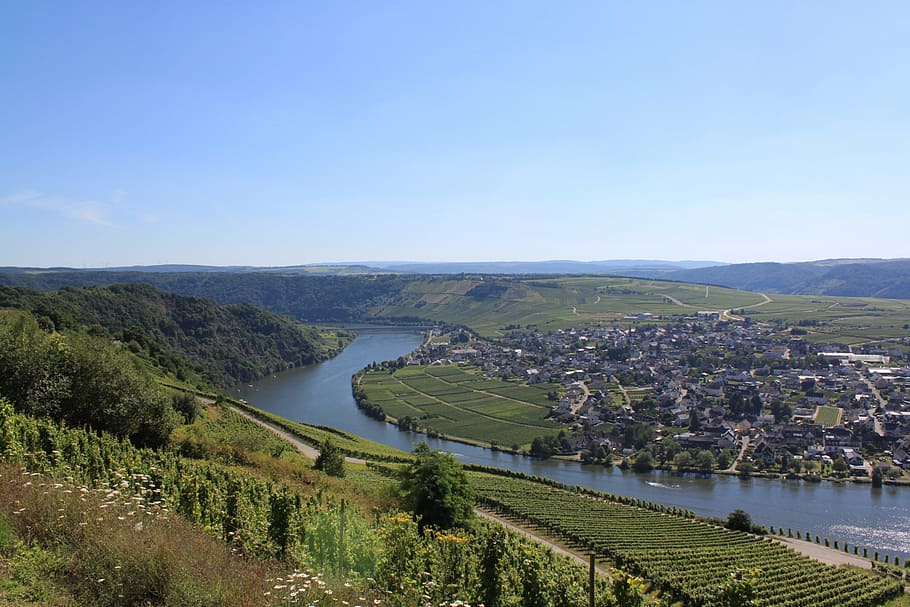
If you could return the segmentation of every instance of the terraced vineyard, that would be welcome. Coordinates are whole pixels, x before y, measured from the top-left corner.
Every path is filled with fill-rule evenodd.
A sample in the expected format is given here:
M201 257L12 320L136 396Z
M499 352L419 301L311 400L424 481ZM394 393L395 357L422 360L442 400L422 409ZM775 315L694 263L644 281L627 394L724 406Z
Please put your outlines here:
M881 604L903 592L898 582L873 573L851 568L829 566L801 555L775 542L653 509L631 506L606 496L585 495L555 486L548 487L530 481L486 474L475 474L472 479L479 503L508 517L531 524L614 563L621 568L650 580L664 594L690 605L712 605L712 590L724 583L733 571L760 569L757 604L761 606L790 607L867 607Z
M398 419L410 417L423 429L432 430L450 437L459 437L483 443L498 443L506 447L528 445L535 437L559 433L559 424L545 418L554 404L546 394L559 388L550 384L528 385L485 378L478 370L469 367L451 366L430 366L426 367L407 367L390 374L384 370L369 372L362 376L361 386L370 404L381 408L385 414Z

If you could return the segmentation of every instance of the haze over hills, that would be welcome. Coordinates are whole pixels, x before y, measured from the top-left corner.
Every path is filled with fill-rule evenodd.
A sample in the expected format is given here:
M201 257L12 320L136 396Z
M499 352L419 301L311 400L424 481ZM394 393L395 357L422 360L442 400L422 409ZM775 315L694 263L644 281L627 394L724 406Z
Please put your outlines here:
M80 269L70 268L36 268L0 267L0 283L32 286L43 289L55 289L65 285L109 284L113 282L150 282L166 289L171 282L186 283L192 275L237 274L259 274L315 276L346 276L396 274L421 274L606 275L669 280L689 283L708 284L746 290L781 294L854 296L910 299L910 259L831 259L789 263L767 262L728 264L711 261L615 260L582 262L570 260L490 262L435 262L375 261L352 263L320 263L273 267L239 266L218 266L181 264ZM154 279L147 275L170 275L171 278ZM184 287L176 292L195 293L194 289Z
M62 271L154 272L159 273L201 272L268 272L284 274L332 274L339 275L384 273L431 274L483 273L490 274L608 274L620 271L664 272L725 265L723 262L709 261L621 260L586 261L564 260L538 261L419 262L409 261L324 262L289 266L249 266L245 265L223 266L180 264L139 265L90 268L42 268L0 267L1 273L16 273Z

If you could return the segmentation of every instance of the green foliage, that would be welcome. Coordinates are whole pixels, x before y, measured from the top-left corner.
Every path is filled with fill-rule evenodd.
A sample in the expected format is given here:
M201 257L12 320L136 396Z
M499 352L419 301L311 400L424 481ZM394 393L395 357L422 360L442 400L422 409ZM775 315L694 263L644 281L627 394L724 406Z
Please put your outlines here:
M532 442L528 453L533 457L537 457L545 460L560 451L560 442L556 435L548 435L535 437Z
M467 526L473 515L472 491L466 474L462 467L451 454L431 450L426 443L419 443L413 451L415 459L402 473L400 491L409 510L418 517L418 523L421 530L431 526L446 529Z
M644 585L644 581L638 577L628 575L620 571L615 574L611 586L611 590L615 601L616 607L640 607L643 603L643 598L641 594Z
M750 607L756 604L757 588L761 573L761 569L753 569L749 571L744 571L737 569L731 573L729 579L716 590L713 602L717 607Z
M746 532L751 532L753 524L751 517L747 512L741 509L737 509L729 514L726 526L728 529Z
M262 481L245 471L204 462L187 461L170 452L139 449L127 442L14 414L8 420L11 432L29 455L22 458L32 474L0 465L0 521L15 511L15 528L27 531L34 545L61 547L66 584L72 584L83 605L275 605L293 602L282 587L310 578L309 574L274 582L263 572L260 557L279 557L290 567L316 567L325 571L350 571L352 582L372 577L370 588L344 596L336 587L334 596L351 604L373 604L373 597L392 607L482 601L492 587L482 581L494 561L483 562L484 546L497 546L494 568L499 600L489 604L503 607L536 606L570 607L584 603L585 569L497 526L479 522L469 530L419 530L418 524L409 514L378 515L370 522L359 512L320 492L308 496L296 488ZM335 604L319 585L317 594L296 593L315 605ZM0 524L0 552L16 538ZM218 547L213 538L223 538L230 545Z
M642 449L652 441L654 440L654 430L649 424L643 423L628 424L623 431L623 443L626 447L638 450Z
M654 467L652 454L647 450L641 450L636 456L632 465L634 472L643 473L650 472Z
M172 398L172 408L182 416L185 424L193 424L201 412L201 407L198 400L193 394L186 393L175 394Z
M178 419L168 400L149 377L136 368L127 354L103 339L80 335L45 334L31 315L0 316L0 395L8 398L17 410L36 416L61 420L73 426L85 425L131 439L141 445L157 446L166 443Z
M56 320L52 323L57 330L87 329L96 334L116 337L127 349L181 381L201 377L221 385L245 382L292 367L317 362L337 351L337 345L323 338L315 329L303 326L293 320L248 304L221 306L207 299L163 293L152 286L141 284L127 284L79 289L68 287L57 293L43 293L21 288L0 287L0 304L34 312L44 319L52 317Z
M320 446L320 451L319 455L315 461L314 468L334 477L345 477L344 455L335 445L330 439L326 439Z

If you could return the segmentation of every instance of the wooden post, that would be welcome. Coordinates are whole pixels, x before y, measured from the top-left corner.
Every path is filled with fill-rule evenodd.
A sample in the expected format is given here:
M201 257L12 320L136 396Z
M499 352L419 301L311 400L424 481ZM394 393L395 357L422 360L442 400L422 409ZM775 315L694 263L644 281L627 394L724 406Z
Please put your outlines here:
M344 573L346 569L346 548L345 539L346 517L346 508L347 506L345 498L341 501L339 533L340 534L339 541L339 569Z
M589 576L589 607L595 607L595 556L593 553L590 555Z

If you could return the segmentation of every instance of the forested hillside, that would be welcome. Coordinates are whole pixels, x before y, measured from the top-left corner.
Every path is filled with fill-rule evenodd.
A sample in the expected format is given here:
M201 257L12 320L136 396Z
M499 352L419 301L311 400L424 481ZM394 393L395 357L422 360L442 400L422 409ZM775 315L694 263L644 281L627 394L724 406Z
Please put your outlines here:
M195 373L212 383L223 386L247 381L288 368L318 362L336 353L340 348L337 337L328 341L314 328L306 327L291 319L247 304L221 306L208 299L164 293L149 285L129 284L86 288L65 287L55 293L23 288L0 287L0 306L31 311L47 329L65 330L84 329L95 334L106 334L123 342L132 351L168 371L181 381Z
M33 273L0 273L0 283L15 286L26 286L45 291L71 286L109 285L127 283L147 283L167 292L209 298L221 304L249 303L305 321L322 322L344 322L361 319L374 303L397 295L409 279L390 275L372 276L315 276L266 273L199 272L181 273L75 271L70 270Z

